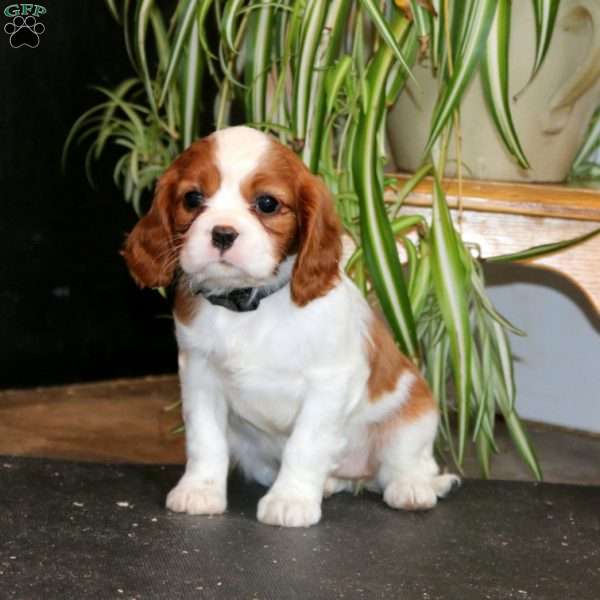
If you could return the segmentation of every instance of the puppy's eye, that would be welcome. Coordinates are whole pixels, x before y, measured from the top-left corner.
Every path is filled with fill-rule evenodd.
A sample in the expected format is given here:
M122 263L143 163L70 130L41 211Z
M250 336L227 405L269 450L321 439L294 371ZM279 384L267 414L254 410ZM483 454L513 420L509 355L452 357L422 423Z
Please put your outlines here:
M203 194L199 191L193 191L187 192L184 196L183 204L187 210L195 210L202 206L205 199Z
M257 197L255 203L256 209L260 212L264 214L272 214L278 211L280 207L280 203L272 196L264 194Z

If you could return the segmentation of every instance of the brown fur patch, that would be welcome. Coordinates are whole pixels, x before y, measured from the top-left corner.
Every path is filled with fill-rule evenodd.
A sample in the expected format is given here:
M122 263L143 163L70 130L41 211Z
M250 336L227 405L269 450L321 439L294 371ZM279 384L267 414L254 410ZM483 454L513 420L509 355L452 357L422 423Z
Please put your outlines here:
M408 370L412 372L416 372L414 365L400 351L396 345L391 334L385 324L377 315L373 315L369 330L370 343L368 347L368 356L370 371L368 382L369 402L375 402L384 394L393 390L396 386L398 379L404 370Z
M184 194L192 190L202 191L207 198L215 193L220 184L220 176L214 161L214 140L210 136L193 144L177 158L158 181L153 202L149 211L137 224L127 238L122 254L135 281L142 287L152 287L167 286L171 283L177 265L179 253L187 231L199 212L186 209L183 203Z
M419 418L428 412L437 411L437 405L427 384L421 375L417 372L417 379L413 384L411 388L410 395L406 402L400 407L399 414L399 418L403 421L413 421Z
M175 317L181 324L188 325L192 321L197 314L201 301L199 297L192 294L187 281L183 280L177 284L174 296L173 311Z
M368 348L368 355L371 372L368 381L369 402L375 402L384 394L393 391L402 373L409 370L416 378L409 391L409 396L399 409L397 416L403 420L414 420L429 411L436 410L436 404L429 389L427 384L418 370L409 359L402 354L394 342L392 335L383 322L378 316L374 315L370 327L370 344ZM390 419L394 419L393 415Z

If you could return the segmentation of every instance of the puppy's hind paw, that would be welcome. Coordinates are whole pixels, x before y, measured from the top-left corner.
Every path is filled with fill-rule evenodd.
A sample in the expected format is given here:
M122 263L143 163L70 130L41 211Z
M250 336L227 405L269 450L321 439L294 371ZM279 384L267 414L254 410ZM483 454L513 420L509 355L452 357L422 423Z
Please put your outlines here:
M166 507L173 512L180 512L192 515L215 515L225 513L226 505L226 498L224 494L210 486L188 482L180 482L176 487L171 490L167 496L166 503Z
M460 484L460 479L455 475L447 474L426 478L410 478L394 480L384 490L384 500L390 507L405 510L427 510L433 508L437 503L437 499L445 497L452 489Z

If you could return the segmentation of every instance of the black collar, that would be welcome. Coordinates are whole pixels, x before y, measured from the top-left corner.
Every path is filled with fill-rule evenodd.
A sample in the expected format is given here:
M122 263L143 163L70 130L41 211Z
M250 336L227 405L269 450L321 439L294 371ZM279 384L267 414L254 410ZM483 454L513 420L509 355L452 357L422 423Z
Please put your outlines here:
M283 281L275 287L243 288L234 289L221 294L211 294L209 290L199 288L191 291L195 295L201 295L214 305L223 307L235 312L247 312L256 310L262 300L280 290L288 281Z

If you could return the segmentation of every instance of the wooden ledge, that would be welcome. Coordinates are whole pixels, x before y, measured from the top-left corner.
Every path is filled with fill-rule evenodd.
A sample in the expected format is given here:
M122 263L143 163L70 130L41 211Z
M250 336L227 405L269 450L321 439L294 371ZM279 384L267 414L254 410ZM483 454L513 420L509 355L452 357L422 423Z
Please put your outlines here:
M600 222L600 190L596 190L555 185L466 180L462 180L463 209L482 212L503 213L593 221ZM431 206L432 178L425 178L406 199L406 204L410 206ZM453 208L458 207L459 183L454 179L447 179L442 182L449 205ZM398 178L400 185L404 184L409 176L401 174Z
M591 232L600 226L600 191L553 185L490 182L467 180L462 181L462 214L458 210L458 181L446 179L443 184L454 220L466 241L479 246L482 258L516 252L534 246L569 239ZM584 243L567 250L527 262L534 266L557 271L575 283L584 293L596 311L600 315L600 234ZM427 177L404 201L402 214L422 214L429 218L432 204L432 179ZM399 184L403 185L409 176L398 175ZM385 200L393 201L393 195L390 191Z

